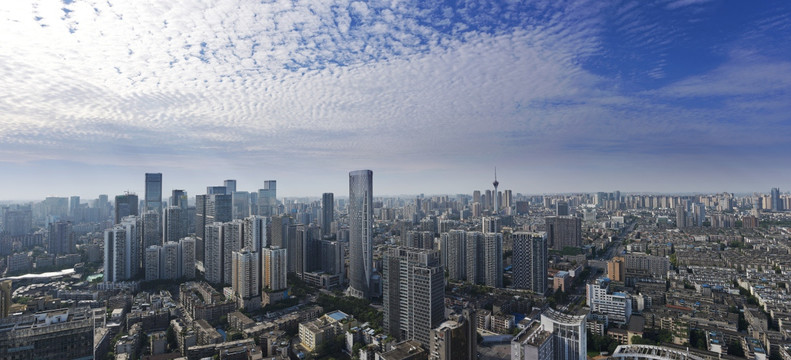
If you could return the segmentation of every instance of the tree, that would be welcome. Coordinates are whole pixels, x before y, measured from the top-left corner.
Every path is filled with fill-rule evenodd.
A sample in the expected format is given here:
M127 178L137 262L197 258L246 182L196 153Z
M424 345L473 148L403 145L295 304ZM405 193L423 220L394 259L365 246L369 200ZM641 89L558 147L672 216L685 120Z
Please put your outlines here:
M168 344L168 345L171 350L175 350L178 349L178 344L176 335L173 326L169 326L166 332L166 337Z

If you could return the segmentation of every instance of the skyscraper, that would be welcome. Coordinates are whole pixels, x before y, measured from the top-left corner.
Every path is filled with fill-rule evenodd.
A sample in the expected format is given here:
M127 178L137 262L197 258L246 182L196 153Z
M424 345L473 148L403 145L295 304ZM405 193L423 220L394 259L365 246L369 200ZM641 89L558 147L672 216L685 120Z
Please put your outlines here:
M770 199L771 205L770 203L771 210L772 212L776 212L783 211L783 204L781 201L780 196L780 192L779 188L772 188L771 191L770 195Z
M258 215L265 216L272 216L277 214L277 191L276 180L268 180L264 182L264 188L259 189L258 196L259 207L258 211Z
M484 235L484 281L486 286L501 288L503 285L503 267L502 254L503 256L502 246L503 238L501 233L489 233Z
M48 253L56 255L60 255L73 253L75 250L75 237L72 228L72 223L65 221L60 221L49 224L48 240L49 246Z
M500 232L501 222L501 218L494 216L492 217L486 217L482 218L482 233L496 233Z
M72 196L70 197L69 206L69 214L72 218L76 216L80 206L80 197L78 196Z
M517 232L513 234L513 284L514 288L531 290L539 294L545 294L547 287L547 268L548 264L547 257L547 239L545 233Z
M562 250L566 247L582 247L581 219L571 216L550 216L545 218L547 236L550 248L557 250Z
M195 237L187 237L179 240L180 249L181 257L181 266L182 276L186 279L191 279L195 278L196 242Z
M235 191L232 195L232 217L235 219L240 219L245 218L250 215L250 193L246 191Z
M214 223L205 225L204 240L204 258L203 262L205 273L205 277L208 282L212 284L223 284L223 273L224 269L223 264L223 256L222 252L223 248L223 228L222 223Z
M373 197L372 170L358 170L349 173L349 203L348 207L349 231L349 255L350 259L349 276L350 283L348 290L348 295L359 298L370 298L370 279L373 274L372 239L373 211Z
M156 245L152 245L146 248L145 247L144 258L144 272L145 280L148 281L158 280L160 277L160 258L161 246Z
M188 196L186 190L177 189L172 190L172 195L170 201L170 205L179 207L186 211L188 207Z
M246 249L232 252L232 288L240 300L239 302L246 310L254 310L260 308L261 304L261 297L260 280L261 272L259 259L257 253L253 253Z
M276 291L285 289L287 286L287 250L274 247L262 249L262 257L263 261L262 268L262 286L270 291Z
M543 330L552 333L552 346L554 354L553 360L587 360L587 341L586 324L587 314L581 315L570 315L550 309L545 310L541 317L541 326Z
M565 216L570 215L569 210L569 205L567 201L562 201L560 200L556 202L556 215L559 216Z
M233 265L232 264L232 253L236 251L240 251L243 241L244 231L243 226L244 222L240 220L233 220L235 221L223 223L222 238L222 249L223 283L230 284L232 280Z
M485 260L484 245L484 233L472 231L474 232L467 232L465 237L466 241L466 259L465 264L466 282L473 284L485 284L485 268L484 264Z
M178 206L168 206L164 211L164 224L163 228L164 232L163 238L165 242L171 241L176 242L187 235L187 225L186 210Z
M446 268L447 268L450 280L461 281L466 280L466 260L467 256L466 251L466 234L464 230L452 230L448 232L441 234L442 242L442 251L446 253Z
M137 218L133 216L129 216L121 219L121 222L110 229L105 230L104 245L104 282L116 282L130 279L134 277L138 274L140 265L140 249L139 238L137 232Z
M324 193L322 196L322 203L321 201L322 211L321 228L323 237L332 236L331 225L334 220L334 193Z
M162 173L145 173L145 210L154 210L158 213L161 213L162 203Z
M237 188L237 184L236 180L230 179L224 181L224 185L226 189L226 193L227 195L231 195L235 192Z
M170 280L177 279L183 276L182 261L183 252L180 242L165 242L162 246L160 252L160 279L168 279Z
M135 216L139 215L138 208L138 195L131 193L127 193L123 195L119 195L115 197L115 219L114 223L119 224L124 217L129 216Z
M147 248L152 245L162 245L162 234L161 236L162 227L159 214L156 210L146 210L140 217L141 223L139 227L140 231L139 234L141 237L141 242L144 248Z
M686 206L682 204L680 204L675 206L676 212L676 224L677 228L683 228L687 227L687 221L686 223L687 218L686 213Z
M384 256L383 265L383 302L384 310L383 325L386 332L400 341L409 340L415 340L428 347L431 341L431 330L439 326L445 318L444 295L444 272L440 264L439 252L432 250L401 247L389 248Z
M438 328L431 330L430 360L477 360L477 337L476 314L474 310L464 309L461 314L451 315L449 320L445 321Z
M250 250L251 251L260 253L261 249L268 246L267 231L268 218L262 216L252 215L244 218L244 233L242 247Z

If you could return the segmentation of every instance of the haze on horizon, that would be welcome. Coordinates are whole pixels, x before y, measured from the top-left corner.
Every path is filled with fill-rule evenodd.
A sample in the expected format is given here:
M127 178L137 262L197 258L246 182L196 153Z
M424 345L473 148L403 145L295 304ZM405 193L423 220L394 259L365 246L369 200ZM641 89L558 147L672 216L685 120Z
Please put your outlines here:
M495 165L502 188L524 193L619 191L628 192L766 192L772 187L789 190L791 140L791 4L782 1L726 2L705 0L601 1L470 1L461 3L322 1L219 1L208 4L185 1L96 1L66 0L59 2L0 2L0 173L0 199L41 199L47 195L95 197L99 194L142 193L144 172L163 172L163 192L183 188L193 196L226 179L238 179L238 189L254 191L270 178L278 181L278 197L318 196L323 192L348 193L348 171L366 168L373 170L375 194L453 194L490 189Z

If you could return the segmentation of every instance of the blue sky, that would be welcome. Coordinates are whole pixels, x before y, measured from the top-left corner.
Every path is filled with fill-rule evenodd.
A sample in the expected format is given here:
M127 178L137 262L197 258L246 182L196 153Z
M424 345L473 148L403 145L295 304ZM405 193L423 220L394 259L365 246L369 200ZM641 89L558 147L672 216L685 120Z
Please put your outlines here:
M95 197L99 193L143 192L143 172L163 172L164 190L186 188L192 196L227 178L237 178L241 190L256 190L268 179L276 179L282 196L315 195L328 191L346 194L349 170L372 168L376 194L462 193L489 188L496 165L502 188L525 193L588 191L767 191L771 187L789 188L791 140L791 5L784 1L657 0L653 1L191 1L70 1L0 2L0 186L2 199L36 199L47 195Z

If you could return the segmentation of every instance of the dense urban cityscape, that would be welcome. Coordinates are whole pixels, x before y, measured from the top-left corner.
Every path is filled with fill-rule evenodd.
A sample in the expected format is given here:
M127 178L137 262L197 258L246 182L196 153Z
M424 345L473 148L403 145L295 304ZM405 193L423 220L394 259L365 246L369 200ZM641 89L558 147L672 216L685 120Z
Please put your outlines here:
M145 173L143 195L127 192L85 200L76 195L23 203L4 203L1 209L0 257L0 359L388 359L585 359L589 358L756 359L791 359L790 243L791 195L774 188L763 194L644 194L611 192L528 195L501 188L498 179L466 194L377 197L372 170L349 171L349 193L299 198L278 198L276 180L265 180L259 190L245 191L232 179L193 196L180 189L163 189L163 173Z

